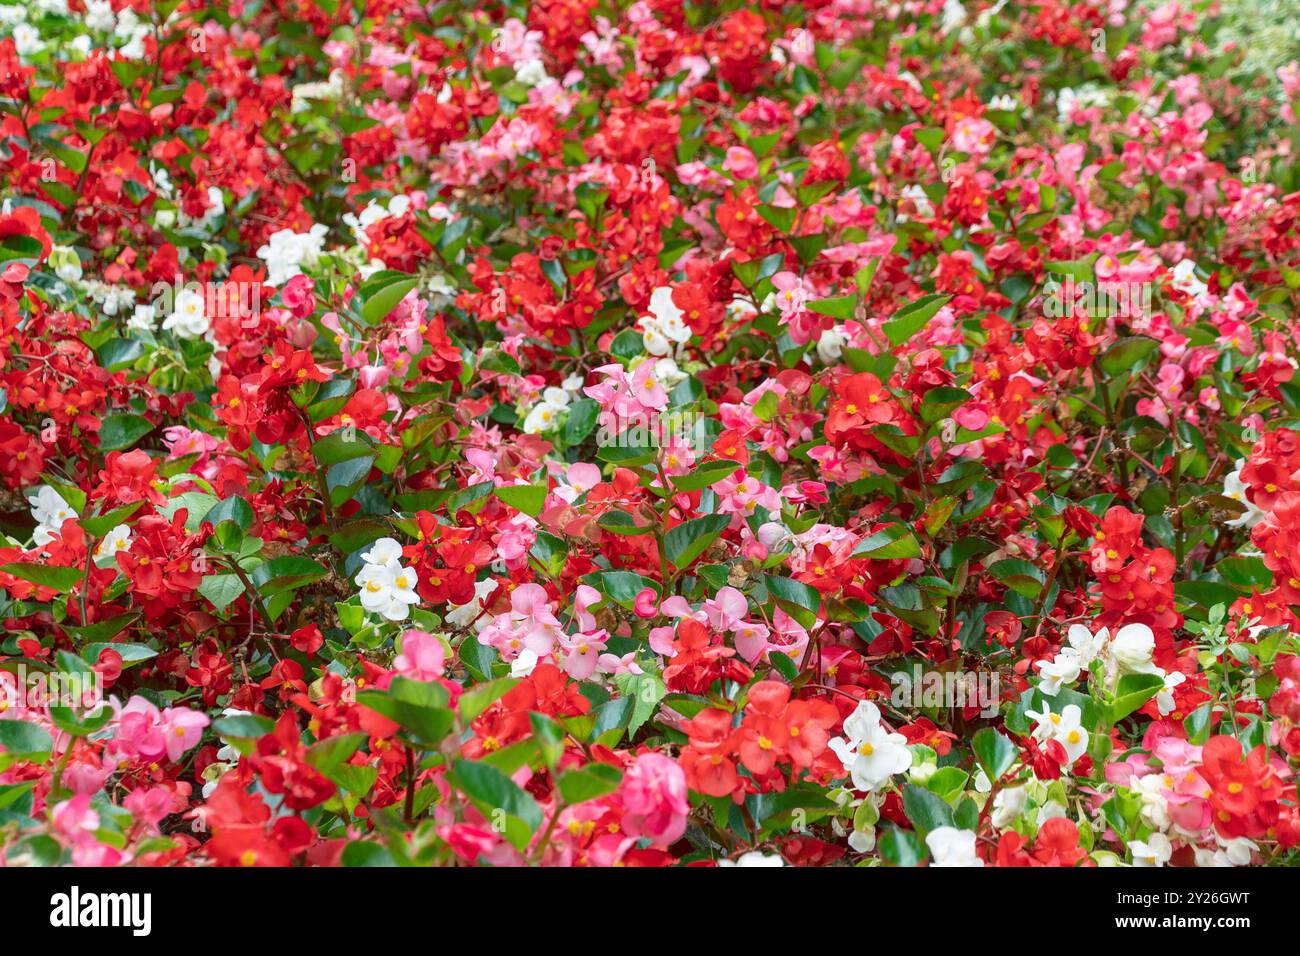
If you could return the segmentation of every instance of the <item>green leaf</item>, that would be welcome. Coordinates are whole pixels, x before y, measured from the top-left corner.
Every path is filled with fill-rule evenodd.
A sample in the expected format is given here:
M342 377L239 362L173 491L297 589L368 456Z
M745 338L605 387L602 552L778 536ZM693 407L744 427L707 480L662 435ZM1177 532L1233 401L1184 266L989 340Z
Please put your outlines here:
M236 574L215 574L204 576L197 589L198 593L209 600L218 612L222 612L244 592L245 586Z
M506 836L518 850L524 848L542 821L543 816L541 808L533 797L517 786L505 773L489 764L460 758L455 761L454 769L456 781L489 821L495 821L500 811L524 824L522 832L507 826Z
M1105 709L1106 720L1112 726L1141 707L1164 687L1164 679L1156 674L1128 674L1120 678L1114 698Z
M600 409L599 403L589 397L572 401L568 407L568 415L561 433L565 443L570 446L579 444L590 434L596 423Z
M341 857L342 866L352 868L390 868L398 866L397 861L386 847L376 842L360 840L346 844Z
M648 586L660 594L663 590L656 582L637 573L628 571L603 571L585 575L582 581L594 587L604 595L630 611L638 594Z
M58 566L23 563L10 563L0 567L0 571L29 582L61 592L70 590L82 581L84 573L82 569Z
M51 720L59 729L76 737L89 736L106 726L113 717L114 712L107 702L100 701L95 707L87 711L61 706L50 706L49 711Z
M1039 594L1045 581L1044 572L1036 565L1023 559L1013 558L995 562L986 569L996 579L1017 593L1031 599L1036 598Z
M385 319L408 293L418 285L419 278L404 274L387 271L378 274L362 286L360 293L362 299L361 316L365 325L373 326Z
M339 428L313 443L312 452L317 461L326 466L332 465L373 454L374 450L374 443L366 433L357 429Z
M848 320L854 317L859 299L857 294L843 296L807 302L809 309L814 312L823 315L842 320Z
M927 850L922 840L915 832L896 828L889 828L880 836L879 847L882 856L890 865L913 867L917 866L927 857Z
M517 510L536 518L542 511L548 492L546 486L536 485L508 485L495 488L494 493L498 498Z
M255 515L252 508L244 498L236 495L220 501L209 510L201 521L211 524L215 527L226 521L232 522L245 532L253 525Z
M219 737L233 739L257 739L273 731L275 727L274 721L262 716L254 714L242 714L219 718L213 721L212 729Z
M124 668L156 657L158 653L154 648L144 644L122 642L124 643L96 643L87 645L80 650L88 661L96 663L104 650L110 649L120 655Z
M730 459L721 459L701 463L691 472L685 475L670 477L670 481L678 491L690 491L702 489L709 486L734 474L737 469L741 467L740 463Z
M282 591L296 589L325 577L328 573L327 569L311 559L298 555L284 555L270 560L258 566L249 577L251 581L263 595L271 595Z
M102 451L122 450L132 446L155 427L149 420L139 415L126 413L106 416L98 432L99 446Z
M1155 339L1143 336L1130 336L1118 340L1105 351L1099 361L1101 367L1108 377L1115 377L1130 370L1153 354L1159 347L1159 342Z
M767 590L784 610L806 627L815 623L817 611L821 608L821 595L815 588L790 578L767 575L765 579Z
M327 738L309 747L306 752L307 762L323 773L329 773L347 761L369 739L365 733L347 733Z
M609 764L591 763L584 767L566 772L558 777L557 784L566 805L575 805L600 797L617 790L621 783L623 775L619 769Z
M951 807L937 795L918 785L909 783L903 787L903 803L906 814L923 838L928 832L943 826L953 826L953 812Z
M92 518L81 519L79 523L85 533L93 538L99 539L112 530L123 523L145 503L141 499Z
M465 725L472 721L498 699L503 696L520 682L517 678L502 678L473 686L459 696L457 709ZM477 644L477 640L470 643Z
M898 310L882 327L892 344L896 346L901 345L922 329L928 322L952 297L945 294L930 294Z
M403 677L395 677L386 691L368 690L357 693L357 701L396 722L416 740L429 745L439 745L453 728L454 715L447 705L449 700L446 690L438 684L414 681Z
M687 521L669 530L664 540L664 551L669 561L678 569L686 568L703 553L729 525L731 521L731 515L709 515Z
M547 715L537 712L530 712L529 716L533 739L539 748L539 752L548 767L554 769L564 754L566 734L563 727Z
M907 559L921 556L920 546L910 528L903 524L892 524L874 532L858 544L852 553L852 557L866 557L881 560Z
M42 762L48 757L53 747L53 739L50 733L39 725L23 720L0 720L0 746L12 757Z
M653 673L645 673L634 675L618 675L615 680L624 698L632 700L632 708L627 717L627 732L630 739L650 718L655 712L666 693L666 688L661 678Z
M1018 752L1014 743L995 729L986 727L976 732L972 739L972 747L979 763L991 783L996 783L1015 761Z

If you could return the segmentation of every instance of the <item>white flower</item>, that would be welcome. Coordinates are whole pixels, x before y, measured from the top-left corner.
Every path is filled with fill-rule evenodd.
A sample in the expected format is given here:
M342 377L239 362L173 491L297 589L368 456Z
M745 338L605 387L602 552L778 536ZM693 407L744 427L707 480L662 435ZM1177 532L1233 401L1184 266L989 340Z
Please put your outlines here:
M132 537L129 526L122 524L111 529L98 544L95 550L94 557L98 564L102 559L107 563L111 562L114 556L118 551L127 550L131 545Z
M922 218L933 218L935 210L927 195L919 184L914 184L903 189L900 194L900 200L910 200L918 216ZM896 216L898 222L906 222L911 218L906 214L901 213Z
M562 388L552 387L547 387L542 394L542 399L555 405L566 408L572 399L571 394Z
M1128 844L1132 857L1132 867L1163 867L1169 860L1172 854L1172 846L1167 836L1159 831L1150 835L1147 841L1133 841Z
M299 113L310 109L310 100L338 100L344 93L344 77L341 70L335 69L331 73L327 82L315 82L299 84L293 87L292 93L291 112Z
M1070 765L1087 751L1089 737L1088 733L1081 725L1081 709L1076 705L1071 704L1064 707L1060 714L1053 713L1047 705L1041 713L1026 710L1026 715L1035 720L1035 726L1032 732L1033 738L1042 744L1055 739L1065 749Z
M855 830L849 834L847 841L851 849L859 853L870 853L876 846L876 831L874 827L868 827L863 830Z
M1005 828L1017 819L1024 810L1027 802L1028 794L1025 786L1007 788L999 791L993 798L993 806L990 821L995 828L1000 830Z
M777 854L764 854L758 851L750 851L743 854L735 860L718 860L718 865L722 867L781 867L785 865L783 858Z
M550 78L546 71L543 63L538 59L529 59L516 64L516 72L515 79L521 84L527 87L534 87L542 85Z
M529 648L523 648L511 663L511 678L521 678L529 676L537 665L539 658L537 652Z
M1121 670L1133 673L1150 673L1153 669L1152 659L1155 645L1154 634L1147 625L1138 623L1126 625L1119 630L1110 644L1110 653Z
M842 356L844 345L848 342L848 337L842 325L838 325L822 333L817 343L816 349L819 359L826 365L836 364Z
M367 564L394 567L399 565L402 557L402 545L394 539L389 537L383 537L373 542L370 551L363 553L361 557Z
M1109 634L1107 629L1103 628L1095 636L1086 626L1079 624L1073 624L1067 631L1067 639L1070 648L1080 660L1082 668L1086 669L1097 658L1104 654L1109 640Z
M654 377L666 390L670 391L678 384L689 376L680 370L675 360L670 357L665 357L657 360L654 366Z
M649 355L664 356L671 354L674 345L683 345L691 339L692 331L683 321L683 311L672 301L672 288L665 286L654 289L650 302L650 315L644 316L638 321L643 333L643 343Z
M192 289L186 289L177 294L174 311L162 322L162 330L174 331L178 337L185 339L196 339L205 335L211 326L207 315L204 296Z
M1156 700L1159 712L1162 717L1167 716L1175 710L1175 702L1172 691L1186 680L1186 675L1179 671L1166 672L1157 667L1153 671L1164 678L1164 686L1156 695Z
M131 316L127 321L126 325L128 329L139 331L152 332L156 329L156 315L154 306L141 304L136 306Z
M1199 847L1195 849L1195 861L1197 867L1225 867L1246 866L1251 863L1254 853L1258 851L1258 845L1246 838L1242 837L1225 841L1219 836L1220 848L1212 850Z
M960 0L945 0L942 12L942 28L945 33L951 33L966 22L967 16L965 8Z
M400 563L394 566L368 564L363 567L354 580L360 588L360 603L366 611L380 614L391 621L403 621L409 616L411 606L419 603L419 598L414 589L418 581L418 574L414 569L401 567Z
M56 275L63 281L70 284L82 278L83 272L78 255L74 249L68 246L54 245L51 250L49 261L55 268Z
M1063 685L1072 684L1079 679L1082 665L1080 658L1071 650L1066 649L1057 654L1052 661L1037 661L1034 665L1040 672L1042 679L1039 685L1039 690L1046 695L1056 697Z
M16 53L21 57L27 57L39 53L45 49L45 45L38 30L29 24L25 23L19 23L13 27L11 36L14 43Z
M418 582L418 573L413 569L403 567L401 563L402 551L400 543L394 539L385 537L376 540L362 558L366 562L354 580L361 589L360 602L365 610L381 614L389 620L400 621L408 618L411 606L420 602L414 589Z
M486 626L488 615L481 615L482 607L482 601L492 593L497 587L496 582L490 579L475 583L475 597L465 604L453 606L445 616L445 620L454 627L464 627L473 623L477 631Z
M307 233L299 234L285 228L270 235L268 244L257 249L257 256L267 263L268 273L267 284L279 286L303 272L301 267L314 265L323 249L328 227L321 224L314 224Z
M1238 461L1234 471L1225 477L1223 491L1224 496L1239 502L1245 507L1246 511L1237 517L1225 522L1228 527L1235 528L1252 528L1264 518L1266 513L1252 502L1246 495L1247 485L1241 480L1241 471L1246 461Z
M829 745L849 773L855 789L871 793L885 786L893 775L904 772L911 766L913 757L902 734L888 732L881 724L881 713L874 703L863 701L844 723L845 736L832 739Z
M557 426L560 414L564 411L564 406L544 400L535 404L523 421L522 430L528 434L537 434L552 430Z
M1066 818L1068 815L1067 809L1064 804L1057 802L1053 800L1049 800L1039 808L1035 816L1034 822L1034 826L1041 829L1044 823L1051 819L1058 818Z
M976 835L975 831L961 830L943 825L927 834L925 841L930 850L931 858L930 867L984 867L984 861L975 853Z
M37 523L37 533L34 539L37 544L45 544L52 540L51 532L57 531L66 520L77 517L76 513L54 488L43 484L32 494L28 496L32 516Z
M1159 830L1167 829L1171 822L1168 813L1168 801L1162 792L1172 785L1172 781L1164 774L1154 773L1139 777L1135 776L1130 779L1130 788L1140 799L1140 817L1147 825Z
M1172 277L1171 286L1197 299L1207 295L1209 286L1195 275L1196 263L1189 259L1182 259L1171 271Z

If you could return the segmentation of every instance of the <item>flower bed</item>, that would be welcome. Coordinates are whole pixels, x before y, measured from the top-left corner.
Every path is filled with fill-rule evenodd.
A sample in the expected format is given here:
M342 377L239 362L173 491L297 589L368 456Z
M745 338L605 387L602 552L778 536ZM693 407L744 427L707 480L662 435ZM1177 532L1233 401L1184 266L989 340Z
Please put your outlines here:
M1284 22L1189 3L731 2L543 0L529 4L233 3L44 0L0 5L0 523L0 854L7 865L630 865L1231 866L1295 863L1300 835L1300 386L1295 381L1300 285L1299 48Z

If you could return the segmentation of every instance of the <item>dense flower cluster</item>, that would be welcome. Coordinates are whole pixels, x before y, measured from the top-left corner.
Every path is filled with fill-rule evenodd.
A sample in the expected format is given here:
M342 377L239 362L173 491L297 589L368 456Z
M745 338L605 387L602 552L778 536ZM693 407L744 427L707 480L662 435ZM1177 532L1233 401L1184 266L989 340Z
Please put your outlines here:
M496 865L1241 866L1300 862L1300 214L1300 43L1273 19L1186 0L808 0L804 3L553 0L484 4L0 1L0 859L6 865Z

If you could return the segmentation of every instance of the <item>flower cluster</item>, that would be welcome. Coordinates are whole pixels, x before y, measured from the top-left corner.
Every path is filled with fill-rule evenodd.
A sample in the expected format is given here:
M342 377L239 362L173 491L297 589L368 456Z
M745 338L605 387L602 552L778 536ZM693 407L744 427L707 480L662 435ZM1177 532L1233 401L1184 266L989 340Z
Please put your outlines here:
M1278 15L1256 17L1240 3L814 0L801 4L519 0L491 5L168 2L0 4L0 825L0 864L164 866L1224 866L1300 864L1300 170L1295 153L1300 57Z

